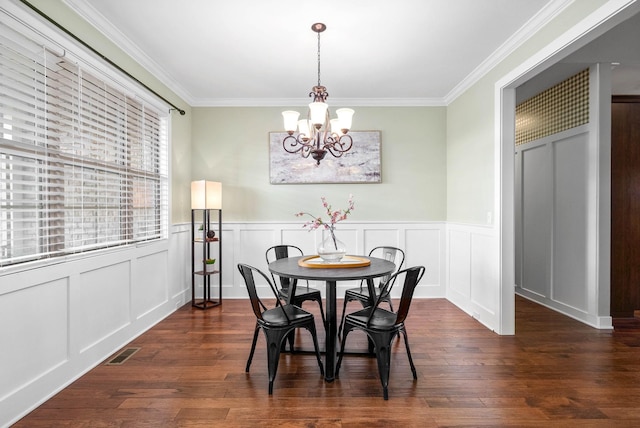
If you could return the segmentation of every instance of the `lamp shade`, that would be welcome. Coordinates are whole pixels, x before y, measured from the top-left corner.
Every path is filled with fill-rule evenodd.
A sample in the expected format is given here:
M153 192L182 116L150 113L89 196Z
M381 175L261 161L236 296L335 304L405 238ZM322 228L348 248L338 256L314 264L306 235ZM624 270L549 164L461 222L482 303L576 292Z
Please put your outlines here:
M336 109L336 113L340 122L340 127L346 132L351 129L352 123L352 118L355 110L348 108L342 108L337 110Z
M339 119L335 118L330 120L330 122L331 132L334 134L341 135L343 134L341 124Z
M300 113L296 111L283 111L282 114L284 121L284 125L285 131L290 132L295 132L297 124L297 123Z
M215 182L203 180L191 182L191 209L222 209L222 186L220 182Z
M328 106L325 102L316 102L309 103L310 115L310 119L311 125L316 126L318 128L324 124L326 119L327 112Z
M300 119L302 120L298 120L298 130L299 132L303 137L310 138L311 134L310 132L309 123L307 119Z

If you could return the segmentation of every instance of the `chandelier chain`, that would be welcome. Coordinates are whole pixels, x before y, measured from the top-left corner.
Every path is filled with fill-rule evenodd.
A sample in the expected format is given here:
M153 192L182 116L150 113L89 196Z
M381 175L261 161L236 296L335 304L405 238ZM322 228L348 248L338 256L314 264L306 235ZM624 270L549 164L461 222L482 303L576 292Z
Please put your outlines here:
M321 78L320 74L321 66L320 68L321 63L320 50L320 34L319 32L317 33L318 43L317 57L318 67L318 86L321 86Z

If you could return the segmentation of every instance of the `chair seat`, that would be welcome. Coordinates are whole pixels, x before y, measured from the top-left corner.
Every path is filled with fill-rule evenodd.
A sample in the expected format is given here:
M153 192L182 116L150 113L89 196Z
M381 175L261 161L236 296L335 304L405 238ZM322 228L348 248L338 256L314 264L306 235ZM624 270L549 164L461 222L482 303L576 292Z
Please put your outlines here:
M351 295L363 295L367 296L369 295L369 291L367 287L358 287L356 288L347 289L344 293ZM376 288L376 295L379 292Z
M366 328L373 330L388 330L396 325L397 314L381 308L376 308L374 313L370 320L369 319L372 309L372 307L368 307L356 312L348 314L346 317L346 321L356 326ZM367 326L367 321L369 321L369 325Z
M313 315L294 305L283 305L282 307L289 318L289 322L280 307L269 309L263 312L262 316L265 324L271 327L285 326L302 322L313 318Z
M366 287L356 287L358 288L347 289L345 292L345 298L361 299L365 298L368 299L369 297L369 289ZM375 291L376 296L377 296L381 293L380 292L379 288L376 288ZM389 296L384 296L387 297Z
M295 293L295 297L302 297L309 296L320 295L320 290L314 288L308 287L310 288L304 287L296 287ZM283 299L288 299L288 289L284 288L277 291Z

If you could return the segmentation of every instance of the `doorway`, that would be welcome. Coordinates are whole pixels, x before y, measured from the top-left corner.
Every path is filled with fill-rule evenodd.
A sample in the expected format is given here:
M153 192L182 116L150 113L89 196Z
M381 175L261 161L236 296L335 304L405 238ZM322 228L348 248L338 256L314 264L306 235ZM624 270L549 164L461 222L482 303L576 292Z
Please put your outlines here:
M500 300L500 330L501 334L515 334L514 310L515 247L514 242L515 225L514 168L514 135L516 88L558 63L626 20L638 13L640 5L630 0L625 2L607 3L575 27L549 45L528 62L524 63L495 84L496 126L498 133L496 140L496 165L500 166L496 174L496 211L499 215L499 232ZM595 294L589 298L600 318L596 322L600 328L607 328L607 319L610 326L610 243L609 239L610 221L610 201L600 199L595 214L599 220L598 231L599 237L597 246L598 260L597 269L590 273L597 282ZM610 98L605 100L601 99L594 107L602 111L610 111ZM598 181L600 194L607 193L611 183L606 179ZM625 43L637 51L635 38L618 40L619 46ZM615 62L605 56L590 59L589 64L604 62ZM601 162L609 162L609 157L601 152ZM601 132L598 138L609 138L611 136Z
M611 155L612 171L611 195L612 205L611 240L611 316L615 318L633 318L640 308L640 144L640 96L614 96L612 100L612 151Z

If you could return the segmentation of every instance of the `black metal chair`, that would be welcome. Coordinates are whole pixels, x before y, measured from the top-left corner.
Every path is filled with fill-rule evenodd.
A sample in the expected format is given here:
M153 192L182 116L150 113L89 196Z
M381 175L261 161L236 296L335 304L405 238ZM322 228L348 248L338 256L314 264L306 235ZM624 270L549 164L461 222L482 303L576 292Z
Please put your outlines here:
M323 325L325 325L325 316L322 303L322 298L320 290L310 287L307 280L306 286L302 287L296 286L295 293L290 302L295 305L301 307L303 302L308 301L314 301L318 302ZM271 246L265 253L267 264L280 259L289 257L291 252L296 253L292 256L300 256L305 255L299 247L292 245L283 245ZM297 285L297 279L292 279L278 276L278 282L272 272L271 274L274 284L280 284L280 288L278 291L279 296L285 301L289 301L289 289L294 280Z
M244 264L238 264L238 268L245 281L254 313L257 319L250 353L246 367L246 372L249 372L255 350L259 329L264 332L267 343L268 371L269 383L269 396L273 391L273 384L277 371L281 348L287 336L297 328L305 328L311 333L314 344L316 357L319 365L321 374L324 375L324 370L320 356L315 324L313 315L294 305L288 304L283 305L274 286L266 275L257 268ZM263 277L269 285L276 300L276 306L268 310L257 294L254 276L254 272Z
M347 304L351 301L357 301L361 303L362 307L370 306L370 301L369 291L364 281L361 281L360 286L355 288L345 290L345 295L341 320L338 331L342 331L342 326L345 320ZM369 253L369 256L381 258L395 263L396 267L395 272L400 271L404 263L405 255L404 251L396 247L384 246L374 247ZM380 295L380 289L393 273L378 279L378 284L376 288L376 297ZM389 304L391 311L393 311L392 301L388 292L381 296L383 301Z
M344 329L342 333L341 349L335 372L337 378L344 353L346 338L349 332L355 329L364 331L374 345L380 379L382 384L384 400L388 400L388 386L391 356L391 346L395 337L402 333L406 347L407 354L414 379L417 379L416 370L412 359L404 322L408 314L414 290L426 270L422 265L403 270L392 275L382 287L382 293L389 292L398 277L404 277L402 293L398 310L394 312L378 307L382 301L381 295L377 297L374 305L349 314L345 318Z

